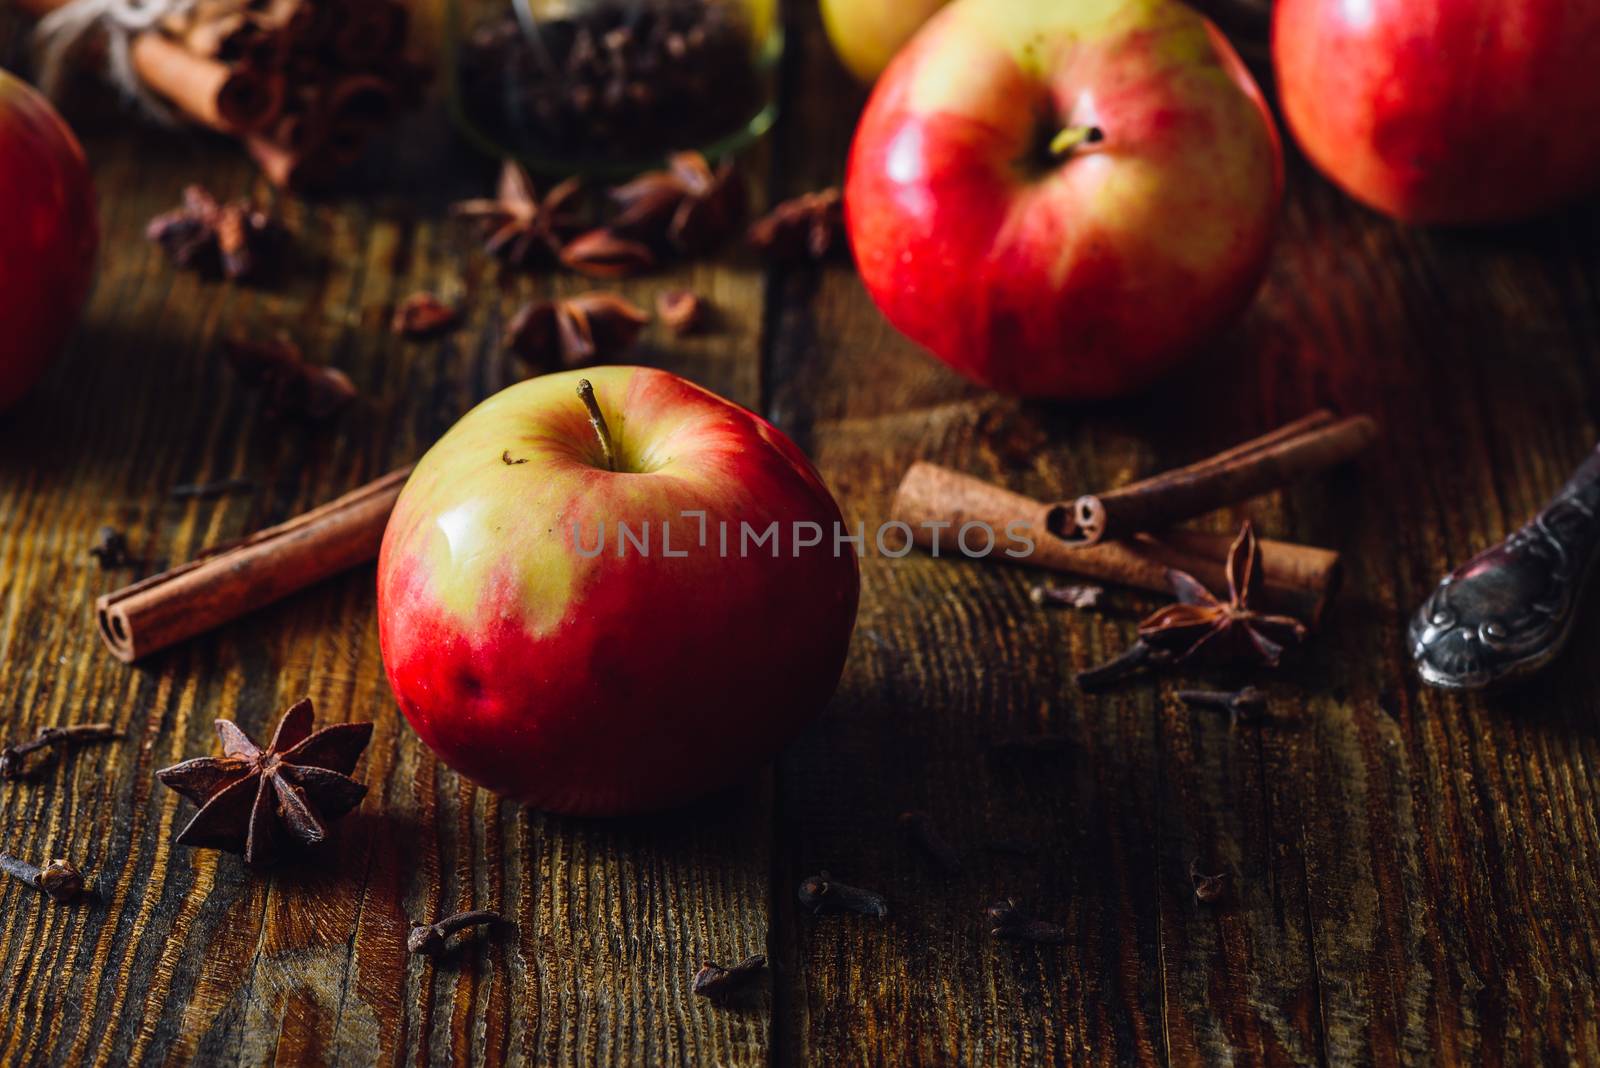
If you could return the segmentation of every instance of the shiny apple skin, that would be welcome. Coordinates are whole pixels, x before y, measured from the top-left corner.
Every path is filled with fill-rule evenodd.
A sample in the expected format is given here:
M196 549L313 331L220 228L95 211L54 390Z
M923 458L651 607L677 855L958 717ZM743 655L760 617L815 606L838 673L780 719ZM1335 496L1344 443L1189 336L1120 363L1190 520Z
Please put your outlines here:
M1274 13L1272 49L1285 119L1305 154L1348 194L1397 219L1414 223L1479 224L1511 221L1537 215L1600 187L1600 5L1590 0L1279 0Z
M99 230L94 190L84 154L75 136L43 96L18 79L0 69L0 231L0 389L0 411L11 407L31 388L60 349L78 317L92 283Z
M863 282L892 324L962 374L1006 393L1073 400L1102 399L1134 392L1150 384L1236 316L1249 301L1264 272L1282 189L1282 147L1257 87L1219 32L1200 16L1171 0L958 0L928 23L881 76L856 131L846 183L846 221ZM1098 126L1105 139L1050 165L1036 163L1038 139L1057 127Z
M840 677L856 613L859 582L856 556L831 551L838 506L803 454L769 422L681 378L652 368L613 367L543 376L510 387L470 412L423 457L397 502L382 543L378 572L380 638L385 668L400 707L423 741L451 767L505 797L563 813L612 816L669 806L752 775L825 706ZM737 536L740 519L760 530L771 522L815 521L829 533L825 547L792 557L787 533L779 560L767 548L740 559ZM588 376L629 470L607 471L575 386ZM652 555L615 555L613 523L652 523ZM708 548L698 549L698 519L679 516L690 509L707 512ZM604 552L586 559L576 546L595 547L599 521L607 523ZM672 523L672 557L661 555L658 523ZM730 521L730 556L717 553L719 520Z

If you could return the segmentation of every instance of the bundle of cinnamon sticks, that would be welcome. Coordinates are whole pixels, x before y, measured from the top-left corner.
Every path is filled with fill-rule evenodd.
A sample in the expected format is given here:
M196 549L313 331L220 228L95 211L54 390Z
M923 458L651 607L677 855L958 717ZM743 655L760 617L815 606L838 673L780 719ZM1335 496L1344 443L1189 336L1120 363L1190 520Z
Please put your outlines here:
M372 134L400 110L418 105L429 74L425 66L404 52L411 14L403 0L200 0L131 37L128 55L139 84L186 120L241 140L271 182L283 188L319 185L359 158ZM41 17L63 6L68 0L22 0L24 6Z
M1233 538L1174 528L1173 524L1236 503L1353 459L1375 441L1378 426L1365 415L1341 419L1321 410L1288 425L1193 464L1113 490L1060 502L1038 501L937 465L919 461L908 470L896 493L890 516L910 528L913 542L927 549L940 530L957 530L967 523L1003 530L1018 521L1036 535L1033 552L1015 562L1155 592L1168 592L1168 570L1186 571L1215 591L1225 587L1225 563ZM1335 551L1285 542L1261 541L1265 598L1272 607L1315 625L1340 581L1340 559Z

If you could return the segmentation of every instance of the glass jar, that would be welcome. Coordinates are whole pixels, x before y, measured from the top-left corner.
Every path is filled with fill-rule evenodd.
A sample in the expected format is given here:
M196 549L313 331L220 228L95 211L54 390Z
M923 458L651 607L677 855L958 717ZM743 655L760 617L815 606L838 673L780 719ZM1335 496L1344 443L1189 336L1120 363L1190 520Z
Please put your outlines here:
M776 0L450 0L446 62L452 114L470 139L491 153L514 157L532 169L554 173L622 173L653 165L671 151L696 147L712 157L734 151L768 130L776 117L777 73L783 45Z

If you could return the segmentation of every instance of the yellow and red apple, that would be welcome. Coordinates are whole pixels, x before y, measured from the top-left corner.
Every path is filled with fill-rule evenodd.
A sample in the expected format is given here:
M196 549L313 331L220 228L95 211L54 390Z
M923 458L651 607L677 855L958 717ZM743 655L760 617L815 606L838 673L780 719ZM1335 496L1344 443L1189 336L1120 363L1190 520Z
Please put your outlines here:
M844 66L862 82L870 83L882 72L896 53L934 12L946 4L949 0L820 0L821 13L826 31L836 53Z
M825 705L842 671L858 602L856 546L838 541L840 510L799 448L767 421L675 375L641 367L610 367L587 370L600 430L578 395L579 372L546 375L512 386L467 413L420 461L396 504L383 540L378 571L380 638L385 667L399 705L419 736L450 766L501 795L569 814L619 814L670 805L751 775Z
M1274 12L1272 51L1285 119L1306 154L1345 191L1378 210L1405 221L1453 224L1495 223L1533 216L1600 188L1600 5L1590 0L1279 0Z
M1209 21L1173 0L957 0L930 20L879 79L856 132L846 183L846 215L851 244L866 288L891 323L958 371L985 385L1013 394L1070 399L1107 398L1140 389L1171 368L1242 311L1261 281L1282 190L1282 150L1262 97L1233 50Z
M59 350L77 318L92 281L99 231L93 186L82 149L69 128L43 96L18 79L0 69L0 202L5 213L0 225L0 387L0 411L14 404L35 382Z

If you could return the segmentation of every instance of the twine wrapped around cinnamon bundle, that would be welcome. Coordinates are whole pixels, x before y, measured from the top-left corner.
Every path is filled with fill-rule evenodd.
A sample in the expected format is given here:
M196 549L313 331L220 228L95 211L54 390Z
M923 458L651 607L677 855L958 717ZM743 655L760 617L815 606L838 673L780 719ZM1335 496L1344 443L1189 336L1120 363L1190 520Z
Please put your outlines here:
M41 48L40 83L47 93L57 89L65 76L67 54L94 40L108 77L157 118L189 122L240 139L270 181L279 186L301 188L322 183L359 158L373 133L404 107L417 105L430 72L404 51L411 13L403 0L20 0L21 6L42 18L36 35Z

